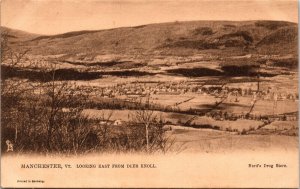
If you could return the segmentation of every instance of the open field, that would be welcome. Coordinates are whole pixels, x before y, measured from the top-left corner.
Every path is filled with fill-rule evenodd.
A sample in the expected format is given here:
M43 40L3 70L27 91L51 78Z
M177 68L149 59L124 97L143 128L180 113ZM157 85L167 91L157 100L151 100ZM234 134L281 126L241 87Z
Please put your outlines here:
M298 150L298 138L291 136L269 135L237 135L231 134L227 132L222 131L218 131L207 129L195 129L187 128L180 126L175 126L170 132L174 135L176 139L177 145L183 145L184 151L187 152L203 152L210 153L219 152L223 152L227 153L237 151L266 151L266 152L274 150L287 151L294 150Z

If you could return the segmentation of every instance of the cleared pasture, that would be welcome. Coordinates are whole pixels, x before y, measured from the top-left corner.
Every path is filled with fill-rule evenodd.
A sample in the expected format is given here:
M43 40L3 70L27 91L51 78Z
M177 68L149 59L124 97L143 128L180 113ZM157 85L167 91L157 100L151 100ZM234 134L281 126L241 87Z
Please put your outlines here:
M222 131L218 131L207 129L187 129L183 127L176 126L168 133L174 136L176 141L175 146L182 146L185 152L202 152L211 153L218 152L228 153L236 151L265 151L280 150L283 152L285 151L298 150L298 138L290 136L266 135L239 135L231 134L228 132Z
M216 126L220 128L220 130L224 130L228 129L240 131L252 129L256 129L259 126L263 124L264 123L260 121L250 120L245 120L239 119L235 121L218 121L206 116L200 116L202 117L198 117L191 122L191 124L200 125L207 125ZM110 118L112 121L117 120L121 120L125 122L129 121L134 114L135 110L102 110L88 109L83 111L83 113L91 118L104 118L111 114L112 115ZM154 115L156 115L158 119L161 119L165 122L173 124L174 125L183 124L195 116L185 114L175 113L168 113L164 112L154 111Z
M257 129L261 124L262 126L263 122L254 120L251 120L239 119L235 121L228 121L230 120L221 121L215 120L209 117L203 116L201 117L197 117L192 123L192 124L201 125L201 124L206 125L211 125L216 126L220 128L220 130L224 130L228 129L231 130L244 131L242 130Z

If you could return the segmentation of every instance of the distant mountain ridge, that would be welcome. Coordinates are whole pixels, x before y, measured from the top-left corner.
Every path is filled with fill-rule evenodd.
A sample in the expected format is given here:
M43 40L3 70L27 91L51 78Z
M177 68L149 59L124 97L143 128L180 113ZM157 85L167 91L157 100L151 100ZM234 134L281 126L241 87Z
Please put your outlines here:
M297 54L298 38L298 24L284 21L189 21L185 22L174 22L144 25L133 27L126 27L103 30L95 30L77 31L54 35L39 35L24 33L6 28L9 34L15 37L10 37L16 46L30 48L33 54L47 55L56 54L76 54L80 53L93 54L172 54L176 55L181 54L194 54L200 52L239 54L245 52L252 53L275 54Z

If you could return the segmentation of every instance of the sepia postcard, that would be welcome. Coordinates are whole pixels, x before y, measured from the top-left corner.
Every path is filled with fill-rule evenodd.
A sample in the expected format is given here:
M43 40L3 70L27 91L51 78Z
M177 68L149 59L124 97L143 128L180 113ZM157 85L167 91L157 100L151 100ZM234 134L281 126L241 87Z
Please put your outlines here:
M1 0L1 188L295 188L299 188L298 65L298 0Z

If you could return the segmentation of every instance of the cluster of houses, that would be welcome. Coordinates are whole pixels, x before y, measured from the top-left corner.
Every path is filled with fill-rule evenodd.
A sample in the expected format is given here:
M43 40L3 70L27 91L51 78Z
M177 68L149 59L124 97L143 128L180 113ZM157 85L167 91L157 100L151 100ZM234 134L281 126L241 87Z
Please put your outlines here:
M189 93L192 93L200 95L212 95L218 97L227 97L235 100L239 97L249 97L255 100L259 99L268 100L278 101L283 100L298 100L299 98L297 93L283 92L275 92L270 88L260 89L258 93L256 89L250 88L243 87L245 88L232 87L216 85L200 85L199 83L195 83L182 81L181 82L137 83L128 83L118 84L114 86L100 87L88 87L83 90L85 90L93 95L100 97L117 98L121 96L125 96L125 99L128 100L134 96L141 97L151 95L177 95ZM230 120L245 119L265 121L269 122L270 121L280 120L283 121L291 121L298 120L298 115L272 115L266 116L249 114L245 113L235 114L229 112L223 111L214 111L205 114L206 116L211 117L216 120ZM117 120L112 124L117 125L122 125L122 120Z
M256 90L252 90L251 88L246 89L236 88L230 88L232 89L227 89L219 91L212 93L221 96L226 96L238 98L236 97L248 97L250 96L256 100L258 99L265 100L273 100L278 101L289 100L293 100L295 101L299 99L298 93L280 92L276 92L269 90L271 89L264 90L260 90L258 93Z
M130 96L131 95L148 96L146 95L164 94L177 95L184 94L188 92L194 92L194 87L191 86L178 83L128 83L124 84L118 84L114 86L104 87L101 88L94 92L96 96L109 97L111 98L124 95Z
M273 92L270 88L263 90L261 90L257 93L255 89L249 88L245 88L223 87L216 85L205 85L203 86L196 83L189 83L185 81L180 82L151 83L130 83L118 84L114 86L110 86L93 89L92 88L91 93L95 96L113 98L123 96L138 96L142 97L150 95L179 95L189 93L195 93L201 95L213 95L219 97L226 96L241 97L239 96L245 97L250 96L255 98L259 98L265 100L277 100L275 101L284 100L298 100L298 93L278 92Z

